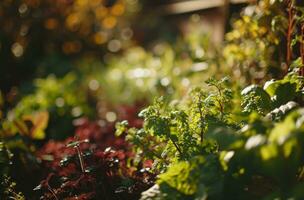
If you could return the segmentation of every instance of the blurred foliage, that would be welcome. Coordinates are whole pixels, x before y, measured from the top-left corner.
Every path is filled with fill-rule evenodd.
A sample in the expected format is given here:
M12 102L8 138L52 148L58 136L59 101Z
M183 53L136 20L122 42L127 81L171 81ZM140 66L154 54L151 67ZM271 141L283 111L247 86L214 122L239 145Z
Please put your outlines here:
M31 117L27 117L27 115L34 115L34 119L32 121L33 127L35 127L34 137L42 139L44 138L44 134L40 132L40 134L38 133L39 127L46 128L45 122L41 125L36 124L42 122L41 117L47 118L50 114L50 119L47 130L49 138L62 139L73 132L72 124L72 120L84 115L89 116L92 112L92 107L88 103L87 97L85 92L87 88L81 88L76 75L71 73L61 79L57 79L56 77L51 75L44 79L36 79L34 93L24 96L18 103L14 109L8 112L7 117L8 121L13 121L16 119L20 119L31 121ZM35 113L38 113L39 117L35 121ZM60 129L61 133L58 133ZM4 122L3 126L5 126Z
M46 130L47 134L46 138L63 139L73 132L72 120L82 116L88 116L92 118L104 118L120 104L132 104L135 102L142 102L145 104L152 101L153 97L159 94L166 94L172 96L171 98L182 96L186 93L190 86L191 82L194 85L199 83L203 78L207 79L210 74L215 73L215 65L212 61L215 55L214 50L209 45L207 34L204 34L195 32L184 38L179 39L178 43L173 46L166 43L156 43L153 47L151 52L145 50L139 47L130 48L121 56L109 56L107 62L103 63L93 57L89 57L79 60L76 64L73 71L62 77L57 77L52 74L43 79L35 79L33 86L23 86L14 98L17 99L17 103L11 110L2 110L3 120L2 126L7 135L15 133L18 128L14 128L17 121L20 123L29 115L33 116L38 114L47 112L50 119ZM44 134L40 133L40 139L44 138ZM20 101L17 97L21 97ZM36 127L35 123L32 123Z
M0 25L2 28L0 32L0 60L2 67L0 73L4 75L1 79L1 89L8 91L12 85L20 84L20 80L26 80L29 78L33 78L33 74L45 75L42 63L45 60L50 61L50 57L58 58L64 61L86 54L95 54L99 56L108 51L113 52L117 52L128 46L133 35L130 17L139 10L139 4L132 0L46 0L20 0L16 1L8 0L3 0L0 4ZM37 72L38 65L41 68Z
M297 64L290 61L296 61L302 53L300 49L302 43L301 34L303 19L303 1L293 0L263 0L254 5L246 7L241 14L240 18L233 21L232 26L232 31L226 34L226 44L223 52L224 62L228 67L232 69L234 76L244 83L258 83L268 78L281 78L287 71L291 67Z
M49 117L48 112L39 112L41 113L37 113L30 115L23 115L21 119L20 118L16 118L10 121L4 121L2 124L0 132L0 138L4 138L13 136L18 133L29 137L33 139L44 139L45 137L45 130L48 124L48 121Z
M276 0L264 0L257 3L257 4L246 7L241 14L240 18L235 20L232 25L232 31L226 34L226 39L227 43L223 51L223 55L225 59L226 64L231 67L234 74L237 77L243 82L260 82L267 76L278 78L282 71L281 63L286 62L285 56L286 54L286 36L287 24L286 19L287 15L285 10L286 8L286 1Z
M194 32L187 36L179 39L177 43L173 45L163 42L158 42L152 46L151 51L145 50L140 47L135 47L128 50L121 56L110 57L106 65L106 69L96 76L95 74L96 81L92 80L89 84L93 89L96 89L98 95L110 102L121 103L131 103L140 100L151 101L153 96L160 94L167 94L173 96L181 96L185 94L189 88L191 83L194 85L216 73L217 65L213 62L215 59L215 49L210 45L207 34L198 32Z

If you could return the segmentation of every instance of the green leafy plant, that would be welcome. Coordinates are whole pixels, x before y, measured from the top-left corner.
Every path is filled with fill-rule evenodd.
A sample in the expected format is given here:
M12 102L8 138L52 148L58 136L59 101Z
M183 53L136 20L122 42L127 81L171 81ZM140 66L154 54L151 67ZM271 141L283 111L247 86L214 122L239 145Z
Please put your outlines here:
M35 82L35 88L34 92L24 96L12 110L8 112L6 121L9 122L30 118L29 116L35 116L40 113L43 113L44 118L47 118L48 126L41 124L44 128L47 128L47 137L58 139L62 139L67 136L61 133L63 132L67 133L73 130L72 120L82 116L85 114L89 116L92 113L90 105L87 105L86 88L80 92L77 91L81 88L81 84L77 80L76 74L71 73L62 78L57 78L51 75L44 79L37 79ZM39 138L41 139L45 136L40 130L40 134ZM61 131L59 135L57 127L60 127ZM38 117L37 119L43 119ZM35 121L34 119L29 121Z
M243 199L251 199L264 198L268 199L294 197L301 199L304 195L300 190L302 187L302 176L303 160L302 162L304 140L303 133L302 108L297 108L297 103L293 102L289 102L276 110L269 112L265 118L255 112L261 110L266 111L262 104L255 104L256 110L249 111L248 106L244 109L250 113L243 123L239 128L226 125L226 130L221 132L216 129L210 129L208 134L204 135L204 143L212 141L216 148L212 151L192 153L186 160L170 160L165 172L160 174L156 183L157 185L142 193L142 199L220 199L224 198ZM257 86L246 88L255 95L270 95L261 88L256 92ZM278 95L289 92L290 88L284 87ZM268 96L271 107L277 107L276 101L271 101ZM238 120L236 113L231 116L233 120ZM219 106L217 115L221 118ZM206 121L207 126L213 123ZM284 79L280 80L285 84ZM190 111L192 107L187 107ZM215 126L219 128L220 124ZM247 96L247 92L243 92ZM209 108L211 104L207 104ZM195 122L191 120L191 124ZM250 99L254 101L257 99Z
M0 182L1 187L0 192L0 197L5 199L20 200L25 200L25 199L24 195L20 192L16 192L16 183L12 181L13 180L9 177L5 175L1 175L1 180L0 178L1 184Z
M264 84L263 88L257 85L251 85L245 88L242 92L243 101L242 103L245 112L250 112L255 111L259 113L264 115L274 109L279 107L284 104L290 101L297 100L302 102L301 98L302 98L303 77L298 75L296 72L291 72L282 79L280 80L272 80L268 81Z
M139 116L144 118L144 124L143 129L129 128L126 121L116 124L117 131L117 135L127 132L126 140L133 144L137 153L142 156L142 155L148 159L153 159L159 170L165 169L168 164L181 160L187 160L198 154L216 151L217 147L211 140L204 140L206 134L207 134L217 126L228 127L233 127L234 125L229 118L230 116L229 112L231 109L229 103L233 98L231 90L224 88L229 79L225 78L219 81L211 79L206 82L211 91L206 92L197 87L190 92L189 98L186 104L187 106L184 110L180 105L168 104L164 98L156 99L152 105L140 112Z
M160 173L155 186L142 193L142 199L213 199L230 198L239 199L276 198L295 197L300 198L304 195L299 191L302 186L301 180L303 163L301 159L302 155L303 140L302 109L298 107L302 102L303 95L302 90L303 85L301 76L295 71L286 75L283 79L266 82L264 86L252 85L240 91L243 101L241 110L233 109L237 102L238 95L233 95L232 91L228 89L229 83L227 78L220 80L210 79L206 81L207 88L198 87L192 90L183 100L169 102L164 97L156 99L154 103L139 114L144 120L144 125L142 129L130 128L126 120L116 125L118 135L126 133L126 139L133 145L138 156L153 160L153 168L156 173ZM282 176L286 170L288 170L288 176Z

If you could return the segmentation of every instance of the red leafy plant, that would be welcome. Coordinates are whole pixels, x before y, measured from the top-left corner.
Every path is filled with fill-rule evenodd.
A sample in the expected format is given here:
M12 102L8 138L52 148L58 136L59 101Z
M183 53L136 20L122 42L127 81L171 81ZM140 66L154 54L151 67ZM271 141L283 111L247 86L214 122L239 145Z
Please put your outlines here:
M44 175L45 179L34 189L39 197L46 200L60 199L68 199L66 200L77 199L85 200L94 199L103 199L107 200L118 199L139 199L141 192L153 185L155 177L150 171L150 162L140 162L136 165L133 159L134 155L130 150L130 145L125 141L123 136L119 137L114 136L115 127L113 123L90 122L88 119L83 118L75 121L76 128L75 135L63 141L58 141L50 140L37 152L37 156L45 170ZM124 117L135 118L133 114L134 109L129 108L122 112ZM142 122L137 119L130 120L136 126L140 126ZM130 115L126 114L131 111Z

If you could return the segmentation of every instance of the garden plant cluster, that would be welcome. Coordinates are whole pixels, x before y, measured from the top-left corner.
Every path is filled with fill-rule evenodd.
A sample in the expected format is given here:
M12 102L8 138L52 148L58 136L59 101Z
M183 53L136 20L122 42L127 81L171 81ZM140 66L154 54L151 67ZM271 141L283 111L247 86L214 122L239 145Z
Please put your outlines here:
M224 42L219 46L211 44L208 34L197 31L175 38L173 42L159 40L145 47L129 43L122 37L121 48L126 48L118 54L106 54L103 63L98 57L91 55L79 58L73 69L65 73L55 73L34 79L27 84L0 94L0 199L28 200L92 200L215 200L228 199L235 200L278 199L304 199L304 6L301 0L260 0L243 8L242 13L231 21L231 29L226 33ZM113 31L118 35L118 19L128 7L131 1L109 1L104 7L100 6L93 19L74 18L87 10L79 8L81 3L84 9L104 1L69 1L72 7L67 14L56 6L55 14L42 23L48 29L58 29L56 10L66 19L66 37L76 37L69 45L60 43L63 53L81 55L82 48L99 49L98 43L107 44L110 51L116 51L112 38L101 38ZM23 1L37 10L39 5L47 7L48 1L37 5L30 1ZM74 46L84 38L88 38L76 53ZM94 23L100 23L99 28L105 35L95 33ZM124 33L128 34L129 29L123 26ZM200 23L193 21L195 29ZM85 24L88 19L92 24ZM28 46L34 43L25 42Z

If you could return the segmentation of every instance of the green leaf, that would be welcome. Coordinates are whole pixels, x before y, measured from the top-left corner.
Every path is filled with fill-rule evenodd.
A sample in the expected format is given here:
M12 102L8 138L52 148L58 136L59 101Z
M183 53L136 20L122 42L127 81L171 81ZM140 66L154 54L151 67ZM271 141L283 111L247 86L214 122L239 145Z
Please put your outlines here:
M127 131L128 123L129 122L125 120L120 122L119 122L115 124L116 132L115 130L115 135L118 136L122 135L123 133Z
M38 112L32 115L26 115L21 118L25 121L30 121L33 125L33 126L30 131L30 137L32 137L34 139L44 139L45 137L45 130L47 127L49 119L49 113L45 111L40 111L42 112Z
M289 81L283 80L276 81L274 80L270 80L272 81L267 81L264 86L264 90L272 97L272 100L275 106L276 107L277 107L290 101L294 99L296 95L297 85L296 83L293 83Z
M193 195L202 197L208 195L208 197L217 196L222 190L222 177L220 164L217 157L211 155L206 157L200 156L195 157L189 161L185 161L179 162L171 166L168 171L160 175L157 182L160 186L160 188L167 188L163 186L165 186L174 189L180 193L189 197ZM204 187L204 192L200 190ZM185 198L183 198L176 198L181 200Z
M288 113L292 110L298 107L298 104L297 103L293 101L289 101L289 102L283 105L282 105L278 108L276 108L266 115L265 118L272 120L278 120L276 121L280 120Z
M271 99L268 93L262 88L257 85L251 85L242 90L241 94L243 98L243 101L242 106L244 107L244 111L247 112L249 112L256 111L260 113L264 113L269 110L270 110L272 106L271 103Z

